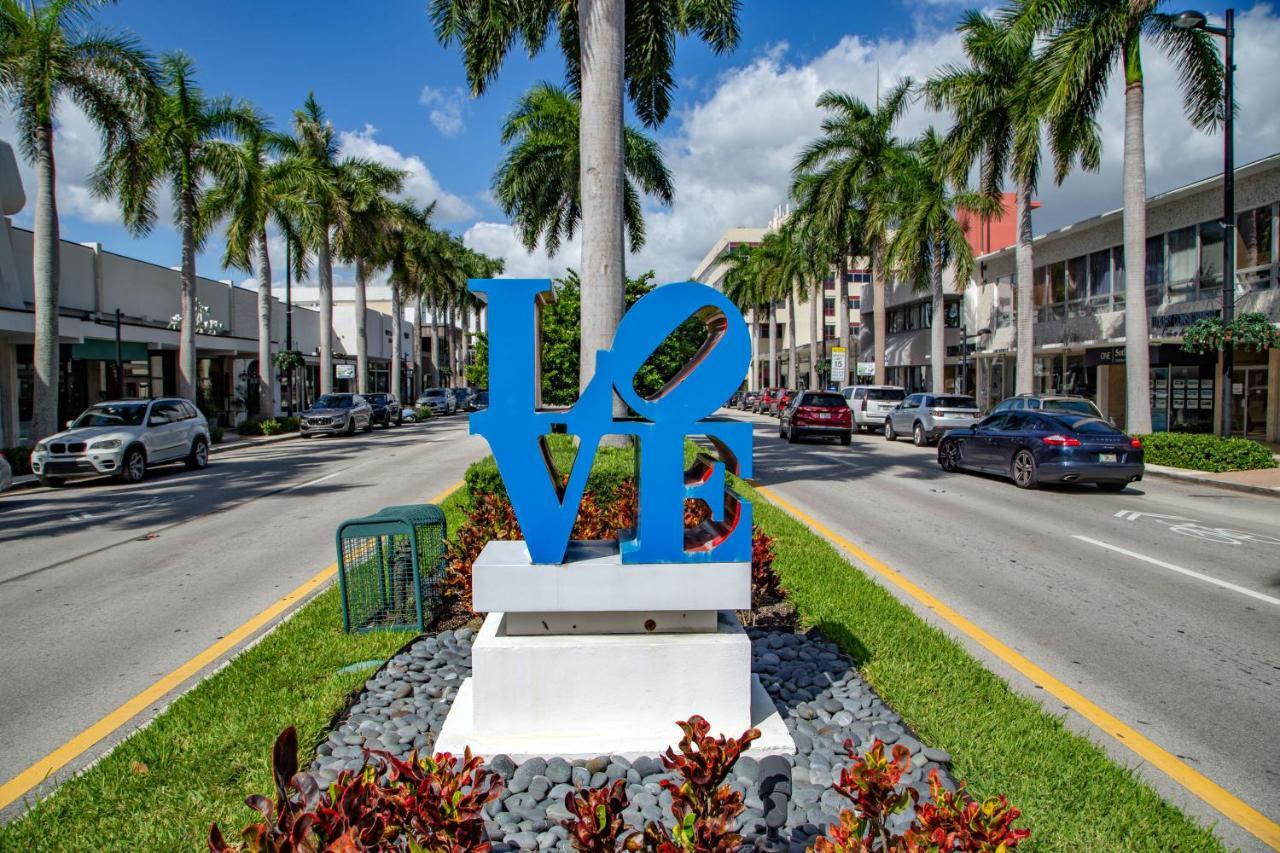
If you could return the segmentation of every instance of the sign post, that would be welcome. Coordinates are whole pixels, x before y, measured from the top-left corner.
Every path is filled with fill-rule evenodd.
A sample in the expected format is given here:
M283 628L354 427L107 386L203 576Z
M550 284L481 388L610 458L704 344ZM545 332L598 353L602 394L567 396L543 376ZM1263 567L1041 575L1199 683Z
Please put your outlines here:
M831 352L831 369L832 377L831 381L839 388L847 385L848 367L848 356L846 348L839 346L833 346Z

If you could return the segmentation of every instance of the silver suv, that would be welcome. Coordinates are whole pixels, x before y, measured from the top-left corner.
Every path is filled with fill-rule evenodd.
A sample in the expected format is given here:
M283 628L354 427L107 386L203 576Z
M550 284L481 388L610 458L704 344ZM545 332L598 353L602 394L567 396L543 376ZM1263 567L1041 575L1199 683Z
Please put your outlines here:
M208 463L210 437L207 421L190 401L177 398L125 399L95 404L67 425L68 429L37 442L31 456L31 469L44 486L60 486L69 477L112 475L126 482L140 482L151 465L183 460L190 469L203 469Z
M442 415L453 414L457 407L457 399L450 389L440 388L426 388L416 401L417 406L429 408L434 415Z
M1021 394L1003 399L991 412L1030 410L1043 410L1085 415L1103 420L1107 420L1093 402L1085 397L1077 395L1055 394Z
M347 393L332 393L321 396L310 409L302 413L299 424L300 434L305 439L317 434L327 434L344 433L348 435L354 434L358 428L367 432L372 430L373 409L361 394Z
M906 390L900 386L878 385L858 385L845 387L841 392L853 412L853 428L857 431L869 430L876 431L883 426L887 413L906 397Z
M927 446L947 431L953 429L970 427L980 419L981 412L973 398L965 395L918 393L909 396L889 413L884 423L884 437L892 442L902 435L910 434L916 446Z

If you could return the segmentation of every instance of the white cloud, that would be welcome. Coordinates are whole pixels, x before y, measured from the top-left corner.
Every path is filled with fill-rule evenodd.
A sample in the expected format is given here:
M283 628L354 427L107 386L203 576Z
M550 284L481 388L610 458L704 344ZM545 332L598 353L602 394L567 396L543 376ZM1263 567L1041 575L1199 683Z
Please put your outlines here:
M429 108L428 117L439 132L448 137L454 137L466 129L462 116L462 110L465 96L461 89L447 91L425 85L419 95L419 103Z
M366 124L362 131L340 131L339 138L341 153L345 156L357 156L369 158L407 172L402 196L420 205L436 201L435 220L445 222L457 222L474 218L476 210L462 198L445 190L420 158L415 155L405 155L392 146L376 140L377 130L374 126Z

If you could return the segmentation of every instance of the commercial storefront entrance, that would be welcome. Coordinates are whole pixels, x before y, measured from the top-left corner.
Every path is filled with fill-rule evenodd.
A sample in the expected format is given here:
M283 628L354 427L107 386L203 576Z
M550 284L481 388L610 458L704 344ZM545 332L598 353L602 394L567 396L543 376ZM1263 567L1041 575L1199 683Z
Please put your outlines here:
M1233 433L1250 438L1263 439L1265 435L1266 419L1268 370L1266 366L1234 367L1232 378L1232 425Z

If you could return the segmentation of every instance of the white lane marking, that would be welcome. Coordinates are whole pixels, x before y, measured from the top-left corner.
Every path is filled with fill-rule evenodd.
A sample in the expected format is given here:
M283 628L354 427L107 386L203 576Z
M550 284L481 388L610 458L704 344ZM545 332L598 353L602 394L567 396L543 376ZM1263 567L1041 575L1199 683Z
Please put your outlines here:
M287 493L297 489L308 487L328 480L345 473L346 469L342 469L309 481L291 486L276 494Z
M1185 517L1174 515L1159 514L1142 512L1131 510L1121 510L1114 514L1114 517L1130 521L1135 521L1144 516L1154 519L1183 520L1191 520Z
M1274 605L1280 606L1280 599L1222 580L1114 545L1080 535L1073 535L1073 538L1173 571Z

